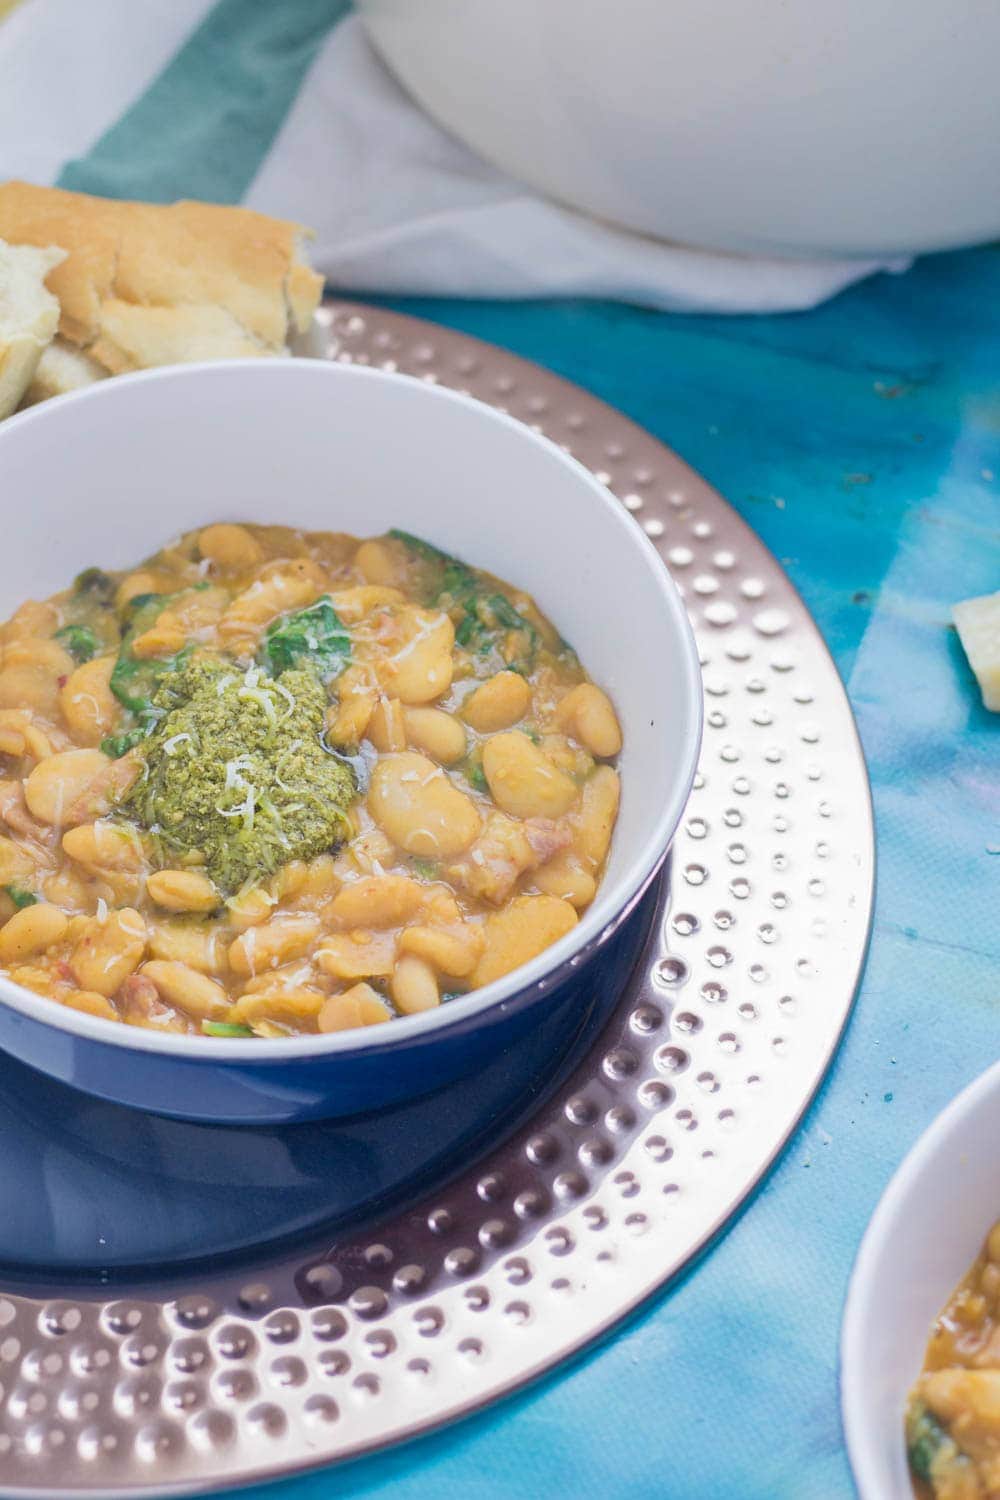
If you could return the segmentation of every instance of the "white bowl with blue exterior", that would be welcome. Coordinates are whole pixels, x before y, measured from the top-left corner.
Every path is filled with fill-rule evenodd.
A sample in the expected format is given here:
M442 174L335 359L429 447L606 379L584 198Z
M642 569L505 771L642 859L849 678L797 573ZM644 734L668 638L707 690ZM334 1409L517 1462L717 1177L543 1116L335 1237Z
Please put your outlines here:
M920 1371L932 1323L977 1256L990 1229L1000 1215L1000 1066L998 1062L967 1087L931 1124L896 1171L869 1224L854 1267L844 1314L841 1344L841 1396L845 1435L860 1500L912 1500L903 1433L907 1396Z
M686 801L697 761L701 723L701 682L696 650L683 606L664 566L634 520L582 466L522 424L472 399L404 376L313 361L249 361L171 368L118 379L31 410L0 425L0 498L6 523L0 567L0 620L25 599L59 591L85 566L128 568L181 532L224 518L374 536L396 526L420 535L532 593L616 703L624 734L621 808L604 883L572 932L516 972L430 1012L354 1032L254 1042L160 1034L91 1017L51 1002L0 978L0 1047L47 1073L105 1098L190 1119L249 1122L350 1114L416 1095L470 1072L560 1004L571 1014L583 987L621 983L623 928L664 859Z

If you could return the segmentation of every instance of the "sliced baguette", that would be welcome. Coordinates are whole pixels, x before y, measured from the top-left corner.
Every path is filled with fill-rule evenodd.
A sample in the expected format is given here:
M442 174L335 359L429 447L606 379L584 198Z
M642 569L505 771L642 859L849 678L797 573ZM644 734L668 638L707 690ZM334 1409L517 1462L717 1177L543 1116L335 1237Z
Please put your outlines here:
M65 252L60 248L12 245L0 240L0 420L16 409L33 379L43 353L55 334L60 315L59 302L45 286L45 277L65 259Z

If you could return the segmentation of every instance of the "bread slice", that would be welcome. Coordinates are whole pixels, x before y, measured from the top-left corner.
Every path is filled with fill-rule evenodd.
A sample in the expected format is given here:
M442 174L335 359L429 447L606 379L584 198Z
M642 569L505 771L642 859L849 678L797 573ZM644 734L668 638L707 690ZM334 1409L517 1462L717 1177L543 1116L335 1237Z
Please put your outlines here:
M59 248L10 245L0 239L0 420L15 410L35 375L41 356L55 334L60 315L59 302L45 286L45 277L65 259L65 252Z
M0 184L0 236L20 245L58 245L66 251L65 261L53 272L49 284L61 304L59 332L66 345L83 351L108 374L189 360L287 354L290 340L308 328L322 292L323 280L301 258L307 231L301 226L244 209L187 201L163 205L108 200L14 181Z
M107 372L87 354L75 348L57 336L42 353L34 377L28 386L21 404L26 407L50 398L78 390L107 377Z

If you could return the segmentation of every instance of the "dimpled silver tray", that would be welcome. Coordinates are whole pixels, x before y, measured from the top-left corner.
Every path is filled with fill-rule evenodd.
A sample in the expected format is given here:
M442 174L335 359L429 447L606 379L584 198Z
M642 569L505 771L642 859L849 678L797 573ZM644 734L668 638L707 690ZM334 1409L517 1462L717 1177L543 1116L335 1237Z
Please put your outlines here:
M671 452L609 407L537 367L451 331L383 311L331 302L322 309L323 356L400 370L467 391L536 427L576 456L612 489L659 549L686 600L701 648L707 705L703 759L673 853L671 895L662 894L646 955L597 1047L528 1124L463 1177L366 1235L182 1282L44 1297L0 1286L0 1490L11 1496L156 1494L250 1483L350 1456L427 1430L519 1387L602 1333L675 1274L725 1223L774 1159L813 1095L848 1017L868 938L873 880L873 833L867 777L846 695L813 621L774 559L726 503Z

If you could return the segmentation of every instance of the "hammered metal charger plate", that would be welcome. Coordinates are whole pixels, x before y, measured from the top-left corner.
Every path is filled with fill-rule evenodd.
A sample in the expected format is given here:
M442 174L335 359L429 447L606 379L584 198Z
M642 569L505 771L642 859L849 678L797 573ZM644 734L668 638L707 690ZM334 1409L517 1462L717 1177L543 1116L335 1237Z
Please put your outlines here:
M874 836L865 767L844 690L812 619L774 559L726 503L664 446L609 407L533 365L451 331L387 312L334 303L322 309L326 358L393 368L465 390L529 423L574 454L614 491L661 552L686 600L701 648L707 708L702 760L642 961L605 1031L567 1082L509 1139L457 1179L369 1231L267 1252L224 1272L189 1270L150 1287L105 1272L91 1287L0 1283L0 1489L9 1496L156 1494L250 1483L346 1457L425 1431L519 1387L609 1328L681 1268L730 1217L781 1149L816 1089L849 1014L870 930Z

